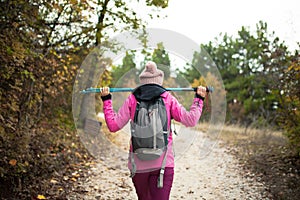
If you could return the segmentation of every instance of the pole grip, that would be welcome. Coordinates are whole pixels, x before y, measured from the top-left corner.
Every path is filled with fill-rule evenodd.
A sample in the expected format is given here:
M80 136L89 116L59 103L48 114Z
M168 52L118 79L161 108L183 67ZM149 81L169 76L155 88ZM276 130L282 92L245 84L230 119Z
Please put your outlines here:
M209 93L213 93L214 89L212 86L206 86L206 92ZM197 87L194 87L193 90L194 91L196 92L197 91Z

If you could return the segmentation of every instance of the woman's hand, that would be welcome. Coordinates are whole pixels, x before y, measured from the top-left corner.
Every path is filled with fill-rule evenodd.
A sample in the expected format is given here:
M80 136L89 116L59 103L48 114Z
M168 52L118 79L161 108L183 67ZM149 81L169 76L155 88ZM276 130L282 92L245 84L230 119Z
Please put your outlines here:
M202 86L198 86L197 88L197 92L196 93L202 97L205 98L207 94L206 87Z
M109 90L110 92L109 87L103 87L101 92L100 95L102 96L106 96L110 94Z

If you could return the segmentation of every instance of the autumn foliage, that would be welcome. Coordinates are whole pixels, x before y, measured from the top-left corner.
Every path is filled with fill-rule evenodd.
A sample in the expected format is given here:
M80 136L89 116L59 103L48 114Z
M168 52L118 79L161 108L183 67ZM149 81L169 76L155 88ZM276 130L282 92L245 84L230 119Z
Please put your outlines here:
M0 92L1 97L0 120L0 197L11 199L26 199L32 196L38 196L37 192L45 189L49 183L48 179L55 175L59 177L63 173L67 173L69 168L73 164L88 158L87 154L80 145L73 126L71 115L71 98L72 84L77 67L71 63L71 58L67 55L58 55L52 50L45 52L42 44L36 41L38 30L41 26L32 23L39 19L37 8L21 2L1 1L1 17L5 13L5 8L16 11L6 14L5 18L1 18L0 39L0 79L1 83Z

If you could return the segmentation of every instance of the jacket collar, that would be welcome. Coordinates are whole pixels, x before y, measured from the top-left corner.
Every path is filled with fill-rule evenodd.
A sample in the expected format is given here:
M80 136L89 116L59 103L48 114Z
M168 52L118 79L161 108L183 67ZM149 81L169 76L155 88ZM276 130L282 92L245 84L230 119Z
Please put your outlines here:
M138 101L150 101L155 99L162 95L161 94L165 93L166 89L159 85L155 84L146 84L138 87L132 92L135 97Z

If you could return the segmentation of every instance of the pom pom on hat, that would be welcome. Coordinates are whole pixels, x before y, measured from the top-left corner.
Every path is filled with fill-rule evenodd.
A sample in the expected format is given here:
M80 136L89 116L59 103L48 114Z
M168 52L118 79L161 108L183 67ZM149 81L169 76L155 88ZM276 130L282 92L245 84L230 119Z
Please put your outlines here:
M157 70L157 66L155 62L150 61L146 63L145 68L141 74L139 75L140 83L143 84L151 84L149 83L155 84L162 85L163 81L164 75L163 71L162 71L158 69Z

